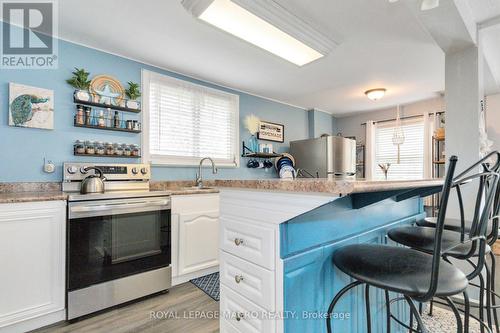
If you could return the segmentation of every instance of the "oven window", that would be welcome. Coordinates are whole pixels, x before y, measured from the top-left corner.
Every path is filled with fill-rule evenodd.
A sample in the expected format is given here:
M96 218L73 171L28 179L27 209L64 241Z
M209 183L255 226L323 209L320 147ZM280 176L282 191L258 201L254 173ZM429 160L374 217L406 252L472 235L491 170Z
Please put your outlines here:
M69 265L68 291L79 289L95 284L167 266L171 264L170 223L170 210L155 211L73 219L69 223Z

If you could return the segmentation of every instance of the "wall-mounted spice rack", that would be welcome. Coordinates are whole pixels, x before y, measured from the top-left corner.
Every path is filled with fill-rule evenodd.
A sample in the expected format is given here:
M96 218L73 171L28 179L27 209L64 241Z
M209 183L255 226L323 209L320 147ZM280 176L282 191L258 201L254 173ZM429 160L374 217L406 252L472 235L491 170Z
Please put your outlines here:
M118 158L141 158L141 156L133 156L115 155L106 155L86 154L82 154L74 153L74 156L94 157L101 157Z
M129 158L141 158L141 152L140 148L138 144L126 144L106 142L96 141L94 142L89 140L85 141L81 140L77 140L73 146L74 156L101 157Z
M124 127L115 127L107 126L91 125L95 123L94 118L98 118L96 117L92 117L93 119L90 123L90 124L85 123L87 122L80 123L78 122L77 117L78 116L75 116L74 121L74 126L77 127L94 129L105 130L116 131L132 133L141 133L141 129L132 129Z
M87 101L77 97L79 92L80 91L75 91L73 98L75 104L80 104L88 106L91 106L99 108L108 109L108 108L113 110L120 111L136 113L141 113L141 108L134 109L136 108L125 107L131 100L125 99L118 99L119 106L111 103L102 103L96 102L101 96L86 91L84 92L88 94L89 98Z

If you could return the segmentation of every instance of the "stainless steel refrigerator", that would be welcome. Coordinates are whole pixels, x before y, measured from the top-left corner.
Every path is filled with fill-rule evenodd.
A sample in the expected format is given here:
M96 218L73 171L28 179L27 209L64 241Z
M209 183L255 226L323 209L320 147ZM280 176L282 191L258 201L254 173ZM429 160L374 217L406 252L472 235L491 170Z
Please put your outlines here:
M305 177L334 178L353 178L356 174L356 141L338 136L325 136L320 138L294 141L290 142L290 154L295 158L296 164L296 168L301 170L299 174Z

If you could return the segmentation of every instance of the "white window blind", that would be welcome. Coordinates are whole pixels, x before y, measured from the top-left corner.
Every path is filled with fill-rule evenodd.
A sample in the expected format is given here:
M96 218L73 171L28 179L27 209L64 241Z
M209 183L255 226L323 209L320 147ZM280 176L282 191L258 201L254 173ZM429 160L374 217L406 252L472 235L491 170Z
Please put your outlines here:
M376 124L375 137L375 154L374 173L375 179L381 180L386 179L378 164L383 163L391 163L388 173L388 180L408 180L423 179L424 175L424 123L422 119L410 120L402 121L402 125L405 137L405 142L400 147L400 163L397 165L397 146L393 144L392 139L396 122L380 123Z
M149 154L149 158L153 164L186 165L196 165L202 157L211 157L219 166L237 166L238 160L238 130L239 108L239 96L185 81L145 71L143 77L146 92L148 119L147 138L148 142L147 147Z

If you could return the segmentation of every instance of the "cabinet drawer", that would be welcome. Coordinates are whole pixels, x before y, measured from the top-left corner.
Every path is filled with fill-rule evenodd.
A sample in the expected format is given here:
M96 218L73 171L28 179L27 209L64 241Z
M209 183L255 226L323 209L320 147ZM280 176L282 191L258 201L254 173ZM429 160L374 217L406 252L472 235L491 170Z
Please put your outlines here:
M222 232L221 233L221 247L224 251L271 270L274 270L275 264L275 234L273 229L236 221L230 220L226 217L221 217Z
M221 283L223 283L238 293L252 301L267 310L274 311L275 307L274 272L268 270L226 253L222 251L220 259L220 277Z
M220 307L221 314L224 316L223 320L225 319L241 333L275 333L275 323L273 319L269 319L268 312L239 295L223 284L221 284Z
M219 333L242 333L234 327L234 326L229 323L229 321L223 318L221 318L219 323L220 325L219 329Z

